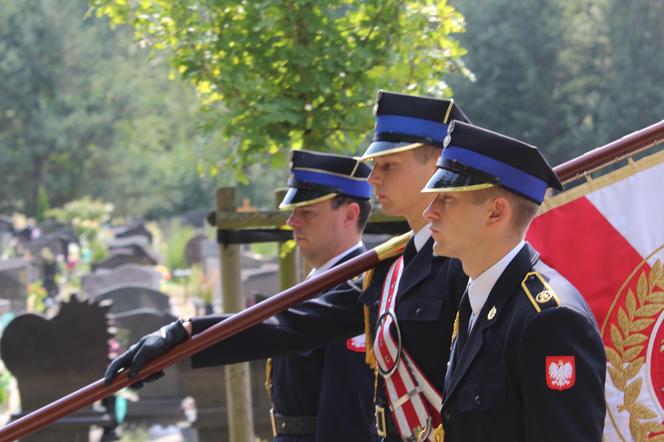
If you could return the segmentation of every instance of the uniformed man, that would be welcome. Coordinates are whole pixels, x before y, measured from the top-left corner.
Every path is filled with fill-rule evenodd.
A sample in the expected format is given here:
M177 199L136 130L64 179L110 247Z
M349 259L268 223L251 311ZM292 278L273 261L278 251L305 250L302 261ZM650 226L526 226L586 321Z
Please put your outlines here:
M368 181L374 186L376 196L386 214L405 217L414 233L401 258L382 263L367 277L361 300L369 307L372 335L368 342L373 342L368 355L377 375L375 398L377 431L382 440L431 440L440 419L438 411L442 401L441 395L450 347L438 343L450 342L455 314L467 280L458 261L433 254L433 242L427 221L421 216L432 196L419 192L435 169L449 122L453 119L469 120L453 101L383 92L378 92L375 135L362 159L372 160L374 165Z
M557 272L539 260L539 255L524 239L526 231L544 198L547 187L562 190L561 182L536 147L491 131L460 122L452 122L437 170L423 191L436 197L424 214L430 222L435 253L459 258L470 281L460 307L457 333L445 382L445 399L441 410L445 442L601 441L605 416L604 384L606 368L606 357L594 317L578 291Z
M377 439L390 441L407 440L433 440L433 430L440 421L441 393L449 356L453 322L467 281L459 261L434 255L431 234L422 213L431 201L432 196L420 193L429 177L434 173L449 121L453 119L468 121L462 111L453 101L383 92L379 92L376 107L376 126L374 138L363 158L373 160L374 166L369 179L386 214L404 217L414 233L404 252L404 256L379 265L368 279L359 301L334 290L280 314L278 323L264 323L247 331L265 337L258 346L242 350L257 355L268 350L275 355L307 350L366 330L368 360L377 371L374 394ZM213 347L214 354L227 359L240 350L228 348L228 340ZM261 333L261 327L269 329L271 333ZM340 440L354 441L359 439L349 438Z
M274 335L271 327L278 327L279 321L288 321L288 315L283 315L237 335L192 357L192 365L196 368L251 360L276 355L268 363L268 394L272 403L270 414L275 441L283 442L346 441L371 441L373 431L373 410L370 400L373 388L373 374L364 362L364 339L342 339L320 348L274 352L269 343ZM294 149L291 153L289 189L280 205L280 209L292 211L287 224L293 228L294 239L301 254L313 268L310 278L366 251L360 237L371 210L371 189L366 179L371 169L364 163L350 157ZM173 325L181 336L199 333L227 316L206 316ZM361 286L351 282L334 290L336 295L348 296L356 301ZM137 351L131 350L109 366L109 378L122 366L131 366L131 357Z

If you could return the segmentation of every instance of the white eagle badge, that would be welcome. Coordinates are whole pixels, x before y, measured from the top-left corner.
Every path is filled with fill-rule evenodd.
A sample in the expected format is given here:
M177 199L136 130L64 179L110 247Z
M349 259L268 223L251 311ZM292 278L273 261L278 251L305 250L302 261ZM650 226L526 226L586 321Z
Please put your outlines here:
M364 334L363 334L350 338L346 341L346 345L347 349L356 352L361 353L365 352L366 339Z
M569 389L575 385L575 356L547 356L545 364L546 372L546 379L548 388L555 390L561 391Z

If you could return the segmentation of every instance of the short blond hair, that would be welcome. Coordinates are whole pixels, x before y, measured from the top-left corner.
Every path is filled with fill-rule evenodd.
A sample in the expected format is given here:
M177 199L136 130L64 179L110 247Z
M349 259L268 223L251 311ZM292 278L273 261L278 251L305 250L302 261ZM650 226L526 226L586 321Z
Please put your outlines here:
M537 214L540 206L536 203L504 188L498 186L494 186L489 188L473 191L473 202L480 205L490 199L494 199L500 197L506 198L513 209L513 227L521 233L525 233L531 222Z
M441 149L437 147L427 144L422 144L422 145L412 150L413 155L418 162L425 164L431 160L431 159L439 157L441 154Z

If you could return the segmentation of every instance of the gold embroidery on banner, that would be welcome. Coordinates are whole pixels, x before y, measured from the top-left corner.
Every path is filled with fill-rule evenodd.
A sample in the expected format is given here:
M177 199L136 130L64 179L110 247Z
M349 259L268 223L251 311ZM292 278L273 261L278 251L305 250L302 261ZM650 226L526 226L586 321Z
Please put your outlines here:
M636 378L645 363L645 356L639 356L645 348L649 338L643 331L655 322L655 318L664 310L664 272L660 260L656 260L649 273L645 269L638 274L636 294L631 288L627 290L624 307L617 306L617 323L604 322L602 333L609 324L610 341L612 345L606 345L607 365L610 378L614 385L623 395L623 403L617 406L619 411L627 411L630 415L629 430L634 442L644 442L658 439L649 439L649 433L659 433L664 431L664 425L651 420L657 418L657 414L638 400L642 387L643 379ZM619 295L637 273L633 271L619 291ZM613 424L618 429L609 408L608 412ZM607 315L607 321L612 315L614 304ZM640 263L636 270L644 263Z
M659 164L664 162L664 151L660 151L629 164L617 170L593 179L590 181L572 188L552 197L546 198L539 210L538 216L563 205L580 198L596 190L603 188L634 175L639 172L646 170Z

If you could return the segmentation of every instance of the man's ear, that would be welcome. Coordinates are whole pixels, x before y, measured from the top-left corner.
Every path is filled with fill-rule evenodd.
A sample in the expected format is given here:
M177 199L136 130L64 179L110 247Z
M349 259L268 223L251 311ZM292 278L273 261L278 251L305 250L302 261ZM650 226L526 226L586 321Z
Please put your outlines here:
M504 223L509 215L511 208L506 198L502 196L498 196L490 201L489 211L488 218L488 223L493 224Z
M347 203L345 212L344 223L347 227L355 226L359 217L360 211L359 203L352 202L348 204Z

